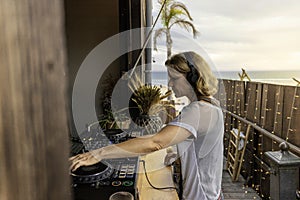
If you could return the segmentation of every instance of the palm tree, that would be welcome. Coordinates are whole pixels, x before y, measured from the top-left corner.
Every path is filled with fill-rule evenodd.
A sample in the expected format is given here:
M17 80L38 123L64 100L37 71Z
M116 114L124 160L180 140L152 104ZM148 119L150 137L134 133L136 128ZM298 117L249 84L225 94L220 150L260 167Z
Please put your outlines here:
M158 0L158 2L163 6L164 4L164 8L162 11L161 20L163 27L158 29L155 31L154 40L154 49L157 50L157 39L161 37L164 33L166 35L167 53L167 57L168 59L171 55L172 43L171 32L170 34L171 29L174 25L178 25L183 28L187 30L188 32L192 30L193 35L195 38L198 34L198 32L195 27L192 23L193 20L187 8L183 3L175 1L176 0ZM163 2L166 1L165 3Z

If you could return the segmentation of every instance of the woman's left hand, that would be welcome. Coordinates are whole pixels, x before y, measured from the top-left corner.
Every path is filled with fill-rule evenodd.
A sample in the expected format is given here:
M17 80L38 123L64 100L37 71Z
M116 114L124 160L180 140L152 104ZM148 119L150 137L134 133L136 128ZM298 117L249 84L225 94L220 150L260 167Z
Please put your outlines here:
M74 171L80 167L83 166L87 166L95 164L101 161L101 159L97 158L96 155L99 154L99 149L85 153L77 155L69 158L70 163L71 161L70 167L70 171Z

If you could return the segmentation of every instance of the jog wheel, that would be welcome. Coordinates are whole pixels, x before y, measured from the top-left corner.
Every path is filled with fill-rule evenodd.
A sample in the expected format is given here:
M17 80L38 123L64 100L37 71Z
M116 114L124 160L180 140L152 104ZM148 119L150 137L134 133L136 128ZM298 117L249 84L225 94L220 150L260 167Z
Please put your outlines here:
M114 171L112 166L107 162L103 161L102 161L92 165L88 166L84 166L80 167L75 171L71 173L71 175L73 178L73 182L78 184L79 183L91 183L103 180L104 179L108 178L112 175L113 171Z

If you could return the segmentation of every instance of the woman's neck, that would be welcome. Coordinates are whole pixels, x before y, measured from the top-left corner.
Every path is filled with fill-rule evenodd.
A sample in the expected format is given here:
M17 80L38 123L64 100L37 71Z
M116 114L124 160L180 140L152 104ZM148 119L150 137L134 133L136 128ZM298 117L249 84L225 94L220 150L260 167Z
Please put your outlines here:
M188 96L187 94L187 98L188 98L190 102L198 101L197 95L195 93L191 92Z

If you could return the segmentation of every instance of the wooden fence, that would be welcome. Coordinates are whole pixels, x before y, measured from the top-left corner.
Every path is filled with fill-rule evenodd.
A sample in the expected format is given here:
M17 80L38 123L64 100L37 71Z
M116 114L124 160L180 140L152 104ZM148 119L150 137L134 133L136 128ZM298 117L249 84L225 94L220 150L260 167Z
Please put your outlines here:
M300 87L294 86L287 86L254 82L247 82L235 80L220 80L220 88L219 92L216 96L220 101L223 108L253 123L269 132L298 147L300 146ZM252 187L260 194L262 198L269 199L270 190L269 169L269 165L268 161L264 155L265 151L274 151L279 150L278 143L255 129L251 129L244 158L244 160L241 173L246 179L248 185ZM229 131L233 128L237 128L239 122L236 118L225 112L225 154L227 154ZM244 131L246 128L246 124L242 122ZM299 156L299 152L293 152Z

